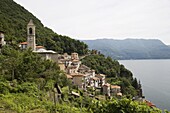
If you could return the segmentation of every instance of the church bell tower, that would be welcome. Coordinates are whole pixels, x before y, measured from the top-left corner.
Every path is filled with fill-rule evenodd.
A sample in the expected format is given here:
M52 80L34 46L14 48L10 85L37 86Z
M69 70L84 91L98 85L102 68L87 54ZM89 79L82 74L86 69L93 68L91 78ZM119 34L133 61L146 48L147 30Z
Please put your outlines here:
M36 46L35 35L35 26L32 19L31 19L28 24L27 27L27 48L31 48L34 52L36 50Z

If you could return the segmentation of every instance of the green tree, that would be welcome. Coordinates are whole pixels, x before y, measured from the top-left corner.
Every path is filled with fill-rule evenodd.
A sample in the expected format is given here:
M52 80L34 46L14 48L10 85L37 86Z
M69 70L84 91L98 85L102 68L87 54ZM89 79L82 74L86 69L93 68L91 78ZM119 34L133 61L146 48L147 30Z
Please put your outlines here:
M80 53L78 54L83 55L87 53L88 49L87 45L84 43L78 40L73 39L67 36L60 35L56 33L52 30L44 26L39 19L36 18L36 17L23 7L16 3L12 0L0 0L0 30L3 30L5 33L5 40L6 40L8 44L18 44L21 42L26 41L27 34L26 31L26 27L30 19L32 19L33 20L35 25L36 25L36 41L38 45L42 45L46 47L47 49L51 49L58 52L58 53L62 53L66 52L70 54L70 53L75 52Z
M111 57L106 57L103 55L102 54L98 55L95 54L93 55L88 56L83 59L82 58L82 63L95 70L97 74L98 73L101 73L106 75L106 78L108 82L112 84L119 85L121 86L121 90L123 94L126 94L131 96L135 96L141 93L136 93L139 92L139 88L136 88L139 86L135 86L135 84L138 85L137 80L133 78L133 74L127 69L117 61L112 59Z

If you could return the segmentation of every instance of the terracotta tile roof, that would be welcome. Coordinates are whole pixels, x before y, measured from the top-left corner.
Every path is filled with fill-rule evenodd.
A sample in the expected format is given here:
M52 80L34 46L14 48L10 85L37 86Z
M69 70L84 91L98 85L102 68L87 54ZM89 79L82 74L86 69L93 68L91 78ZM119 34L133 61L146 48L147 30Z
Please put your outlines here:
M117 93L117 96L122 96L122 93Z
M106 77L105 76L107 75L102 74L98 74L98 76Z
M95 70L93 69L90 71L95 72Z
M71 76L74 77L83 77L84 75L85 74L76 73L72 73Z
M68 79L72 79L73 77L72 76L67 74L68 75L66 75Z
M44 48L44 46L36 46L37 49Z
M76 59L72 60L72 62L79 62L79 60L74 60Z
M121 87L117 85L111 85L111 89L120 89Z
M19 44L24 45L28 44L26 43L28 42L22 42Z
M90 79L95 80L101 80L97 77L93 77Z
M76 66L70 66L66 68L70 69L76 69L78 67Z
M147 100L145 100L146 104L151 107L156 107L153 103Z
M104 86L110 87L110 85L111 84L108 83L104 84Z
M62 54L65 56L68 56L68 54L66 53Z
M80 68L80 69L89 70L91 69L85 65L81 65Z
M72 52L74 53L70 53L73 54L79 54L75 52Z
M84 73L84 76L90 76L90 74L88 73Z

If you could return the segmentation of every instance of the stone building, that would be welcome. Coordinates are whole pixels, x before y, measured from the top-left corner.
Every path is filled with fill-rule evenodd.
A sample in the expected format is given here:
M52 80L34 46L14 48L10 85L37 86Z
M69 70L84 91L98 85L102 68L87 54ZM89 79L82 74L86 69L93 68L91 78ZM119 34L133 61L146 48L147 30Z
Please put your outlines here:
M78 53L72 53L71 56L71 60L79 60Z
M111 90L110 88L111 92L111 96L112 95L122 96L121 89L121 87L117 85L111 85Z
M111 84L107 83L103 85L103 94L107 96L110 96L110 85Z
M27 42L24 42L20 43L21 50L22 49L27 49Z
M28 24L27 27L27 48L31 48L34 52L36 50L36 46L35 33L35 26L32 20L33 19L31 19Z
M96 78L97 76L100 80L100 86L102 87L105 83L105 81L106 75L102 74L96 74Z
M33 19L32 21L31 19L27 25L27 42L24 42L20 43L21 50L22 49L26 49L31 48L33 52L38 53L41 57L45 59L55 61L53 62L58 62L58 55L55 51L51 50L46 50L44 46L36 46L36 36L35 38L36 33L35 29L36 27L33 22Z
M32 51L36 53L37 53L43 58L47 60L51 60L55 62L58 62L58 55L55 51L43 49L39 49L36 51Z
M79 88L83 88L84 86L83 87L84 83L84 74L77 73L73 74L72 72L71 76L73 77L73 84L77 85Z

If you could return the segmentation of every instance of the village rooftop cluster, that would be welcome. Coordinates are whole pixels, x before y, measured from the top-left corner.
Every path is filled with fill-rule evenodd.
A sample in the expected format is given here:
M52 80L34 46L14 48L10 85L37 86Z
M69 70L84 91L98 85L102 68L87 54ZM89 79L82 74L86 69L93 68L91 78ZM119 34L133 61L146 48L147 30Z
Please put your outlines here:
M27 41L25 42L21 42L19 45L20 48L24 50L25 49L31 48L33 52L34 52L40 55L43 59L50 60L57 63L62 71L64 71L67 77L67 79L71 80L72 84L76 86L78 87L76 88L86 91L90 88L95 91L97 90L102 94L108 97L115 96L122 96L121 89L121 87L117 85L112 85L106 82L106 76L108 75L100 74L96 74L94 70L81 63L81 59L83 58L79 57L78 53L71 53L71 55L69 55L66 53L62 54L62 55L52 50L46 50L44 46L38 45L36 45L35 28L35 26L32 20L31 19L27 25ZM5 45L6 45L4 33L3 31L0 31L0 48ZM134 97L133 99L135 100L142 101L146 102L150 107L155 107L155 105L149 101L137 97L137 98ZM72 90L72 94L75 96L80 96L79 94L73 91ZM90 96L95 96L92 94L87 94ZM61 91L62 90L58 91L61 92Z
M95 70L91 69L85 65L81 64L81 62L78 53L71 53L71 55L69 55L66 53L62 54L64 55L58 54L52 50L46 50L44 46L38 45L36 45L36 39L35 34L36 36L35 28L36 28L32 20L31 19L27 25L27 40L26 42L22 42L19 44L20 48L24 50L25 49L31 48L33 52L37 53L42 56L42 58L54 61L55 62L59 64L60 70L64 71L67 77L67 78L71 80L73 85L77 86L80 89L87 91L88 88L92 88L94 90L98 89L102 94L110 97L110 96L114 95L118 96L122 96L121 89L121 87L117 85L112 85L106 82L106 76L108 75L101 74L97 74L96 75ZM4 39L4 32L2 31L0 31L0 45L1 47L6 44L5 40Z

